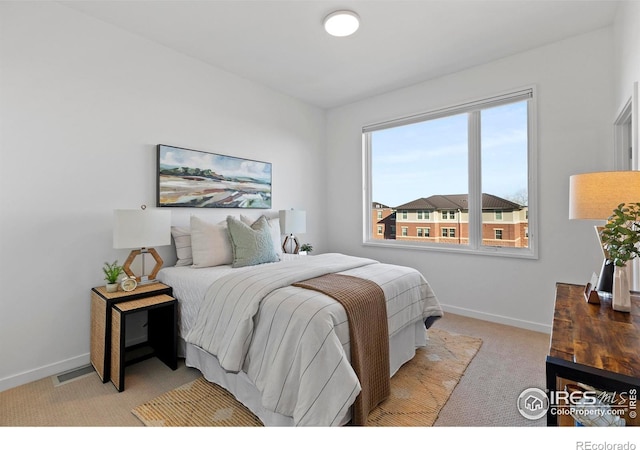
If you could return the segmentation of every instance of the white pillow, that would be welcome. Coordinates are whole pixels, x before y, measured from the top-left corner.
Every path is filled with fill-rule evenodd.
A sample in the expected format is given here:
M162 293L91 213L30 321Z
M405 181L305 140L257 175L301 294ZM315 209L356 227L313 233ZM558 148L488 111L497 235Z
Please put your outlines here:
M283 253L282 246L282 238L280 228L280 223L279 218L273 219L266 218L270 227L271 235L275 252L278 256L280 258ZM249 226L256 222L241 213L240 217L241 221Z
M191 234L190 228L185 226L184 227L172 226L171 229L171 233L175 244L177 259L176 266L189 266L193 264Z
M191 228L191 237L193 261L193 267L200 268L231 264L233 260L232 248L225 220L216 224L209 222L197 216L191 216L190 220Z

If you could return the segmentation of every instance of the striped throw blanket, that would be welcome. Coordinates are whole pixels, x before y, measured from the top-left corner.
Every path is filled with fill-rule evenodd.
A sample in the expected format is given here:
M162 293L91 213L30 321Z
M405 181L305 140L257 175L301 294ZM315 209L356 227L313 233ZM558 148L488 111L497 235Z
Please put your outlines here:
M386 305L384 292L377 284L369 280L341 274L327 274L322 276L296 283L293 286L319 291L341 303L346 312L349 324L351 363L361 385L361 391L354 403L352 421L353 425L366 425L369 412L390 395L389 341Z

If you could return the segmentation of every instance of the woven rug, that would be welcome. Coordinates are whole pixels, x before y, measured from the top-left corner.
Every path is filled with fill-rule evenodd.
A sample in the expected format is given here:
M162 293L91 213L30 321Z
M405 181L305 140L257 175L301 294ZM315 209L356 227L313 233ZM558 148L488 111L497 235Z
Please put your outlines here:
M415 357L403 366L399 370L391 380L391 396L371 412L366 426L431 426L436 420L441 409L445 404L464 373L467 367L482 345L481 339L450 333L434 328L430 330L429 341L426 347L418 349ZM166 393L133 409L132 413L146 425L155 427L222 426L236 427L247 426L263 426L259 419L224 389L201 378Z

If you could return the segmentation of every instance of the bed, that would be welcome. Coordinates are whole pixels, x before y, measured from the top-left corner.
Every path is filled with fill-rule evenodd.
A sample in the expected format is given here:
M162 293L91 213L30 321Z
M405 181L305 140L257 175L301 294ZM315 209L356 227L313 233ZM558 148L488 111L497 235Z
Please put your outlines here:
M389 340L388 371L392 375L406 362L413 358L416 348L426 345L430 323L444 314L429 284L419 272L409 267L381 263L374 260L333 253L310 256L283 254L275 243L280 237L276 221L262 220L261 225L229 218L227 222L215 224L219 238L215 244L226 246L224 227L230 240L232 258L230 264L203 265L197 254L203 235L198 234L202 224L191 219L191 230L182 233L191 237L193 261L179 257L177 266L162 268L156 278L172 287L179 304L179 352L187 366L199 369L204 377L229 391L267 426L338 426L347 424L352 419L352 407L362 387L351 364L349 325L344 307L328 295L292 284L326 274L339 274L374 282L384 292ZM231 230L240 227L246 235L261 229L273 242L273 254L264 263L237 264L241 245ZM176 250L185 248L175 229Z

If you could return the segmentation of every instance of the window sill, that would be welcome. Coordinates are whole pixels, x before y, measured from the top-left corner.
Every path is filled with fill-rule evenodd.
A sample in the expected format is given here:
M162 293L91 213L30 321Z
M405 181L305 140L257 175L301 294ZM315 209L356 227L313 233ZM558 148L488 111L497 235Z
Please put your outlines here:
M452 253L486 256L493 256L511 258L538 260L537 252L533 249L517 249L506 247L484 247L476 249L468 246L463 246L440 244L423 244L415 242L406 242L392 241L388 240L379 242L375 240L372 240L363 242L362 246L407 250L428 251Z

